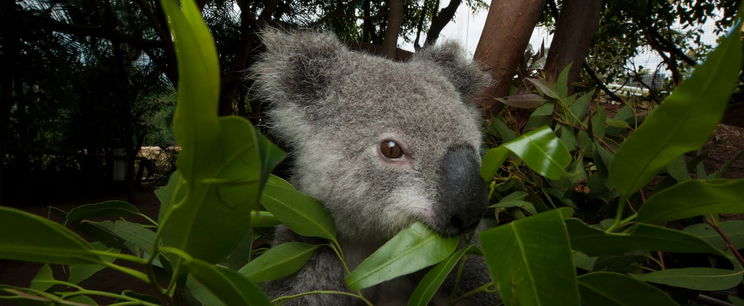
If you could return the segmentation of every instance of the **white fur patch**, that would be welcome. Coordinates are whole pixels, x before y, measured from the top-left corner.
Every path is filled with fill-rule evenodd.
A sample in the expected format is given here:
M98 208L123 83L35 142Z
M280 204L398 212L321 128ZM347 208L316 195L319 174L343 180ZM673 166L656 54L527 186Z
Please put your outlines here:
M385 208L384 213L389 221L389 231L397 232L406 227L415 221L423 221L432 225L435 220L434 202L430 199L424 191L420 189L419 184L413 184L413 186L400 187L391 192L390 205Z

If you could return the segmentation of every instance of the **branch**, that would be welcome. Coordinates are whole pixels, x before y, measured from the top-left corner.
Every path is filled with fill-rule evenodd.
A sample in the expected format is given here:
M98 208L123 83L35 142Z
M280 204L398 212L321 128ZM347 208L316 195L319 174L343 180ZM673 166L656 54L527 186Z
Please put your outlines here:
M69 34L83 36L88 36L107 39L110 40L119 40L129 44L143 49L152 48L163 48L167 45L163 41L138 38L128 35L118 30L112 29L108 30L101 26L79 25L71 24L54 20L54 19L30 15L21 17L28 19L30 23L36 23L45 26L54 31Z
M425 46L433 45L435 43L444 27L452 20L458 8L462 1L460 0L451 0L447 7L443 8L432 20L429 30L426 37Z
M618 96L606 86L586 62L585 61L582 65L582 66L589 77L594 81L597 86L609 96L613 99L620 102L624 104L626 104L626 102L623 98Z
M419 51L420 47L419 40L423 29L423 25L427 12L427 5L429 4L429 0L424 0L420 15L420 17L417 26L417 30L416 37L414 41L414 49ZM434 8L435 10L438 8Z
M326 14L318 20L306 26L306 27L311 28L312 28L316 27L325 23L330 19L334 17L344 16L343 15L343 13L353 5L357 3L360 0L351 0L353 1L349 1L343 5Z
M706 223L707 223L716 230L721 237L726 243L727 247L731 250L739 262L744 265L744 258L738 251L738 250L729 238L722 230L719 225L710 218L706 217L705 219Z

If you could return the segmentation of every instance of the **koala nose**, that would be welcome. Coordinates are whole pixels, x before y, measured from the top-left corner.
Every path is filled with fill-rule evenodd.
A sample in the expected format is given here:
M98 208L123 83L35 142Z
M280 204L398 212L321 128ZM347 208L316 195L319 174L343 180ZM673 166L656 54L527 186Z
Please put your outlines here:
M485 184L479 174L479 165L476 150L470 146L454 146L449 148L440 163L440 173L438 189L438 212L436 230L441 234L448 236L454 236L475 227L482 217L487 207L487 193Z

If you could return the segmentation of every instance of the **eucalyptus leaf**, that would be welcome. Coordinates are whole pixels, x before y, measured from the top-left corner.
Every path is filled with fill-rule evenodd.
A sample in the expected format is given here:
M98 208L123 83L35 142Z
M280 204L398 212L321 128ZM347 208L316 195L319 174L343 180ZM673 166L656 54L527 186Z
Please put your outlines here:
M676 220L703 215L725 213L744 213L744 179L734 180L714 179L712 180L690 180L682 182L661 191L653 195L643 204L638 212L637 221L650 223Z
M735 87L740 72L742 58L740 40L741 34L737 23L730 34L709 54L705 63L696 67L690 78L683 81L674 91L623 143L619 148L610 167L610 182L625 198L637 191L654 177L660 169L679 156L687 152L699 149L708 139L720 120L728 104L730 95Z
M115 217L137 215L142 215L140 211L132 204L122 201L113 200L99 203L82 205L72 209L67 214L65 223L70 223L93 217Z
M480 170L480 174L482 178L485 182L490 182L494 177L501 166L509 155L509 150L502 146L490 149L484 156L482 160L482 165Z
M456 249L458 242L458 237L446 238L439 235L420 222L416 222L408 228L401 231L363 261L349 274L345 278L345 282L350 289L357 290L373 286L396 277L414 272L438 263L451 255Z
M546 81L538 79L531 78L527 78L526 80L532 83L535 87L542 95L550 97L554 99L560 99L559 95L556 91L553 84L551 84Z
M644 281L689 289L710 291L725 290L735 287L742 282L742 274L744 271L735 271L723 269L695 267L691 268L668 269L642 274L631 274L635 278Z
M409 298L408 305L412 306L416 305L421 306L429 305L429 303L444 282L447 277L452 271L457 264L467 252L475 248L475 247L471 245L454 253L446 259L435 266L421 279Z
M634 226L630 233L609 233L589 226L577 219L567 219L566 224L571 241L571 248L591 256L619 255L631 250L663 251L685 253L706 253L726 257L726 255L706 241L687 233L658 226L640 223Z
M260 283L288 276L294 273L300 269L314 253L317 248L321 246L298 242L287 242L273 247L238 270L240 273L253 282Z
M39 270L33 278L30 283L30 288L42 291L45 291L55 285L54 280L55 280L50 266L48 264L44 264Z
M300 235L324 238L331 240L336 240L335 223L325 207L319 202L313 198L291 188L286 188L270 184L267 185L263 194L263 205L267 209L278 219L289 228Z
M47 263L71 264L80 263L97 263L101 261L100 257L94 253L91 245L81 237L59 224L35 215L11 208L0 206L0 258L7 259Z
M581 295L582 305L591 306L597 305L610 306L670 306L679 305L674 300L661 290L632 278L626 275L612 272L595 272L582 275L578 277L580 291Z
M514 153L528 165L532 169L544 176L550 179L558 179L565 174L564 169L571 163L571 156L564 144L558 138L549 127L542 127L542 128L532 131L502 145Z
M549 211L487 230L480 234L480 239L487 264L494 283L498 284L500 294L505 305L579 305L578 286L566 229L563 219L573 211L569 208L562 208Z
M547 100L540 95L532 94L522 94L518 95L513 95L495 99L502 103L513 107L525 109L533 109L538 107L544 104Z
M723 250L727 249L726 243L718 232L708 224L702 223L700 224L696 224L689 226L682 230L684 232L695 236L707 241L717 248ZM720 222L718 225L735 247L740 248L738 249L744 248L744 220L734 220L732 221L728 221Z

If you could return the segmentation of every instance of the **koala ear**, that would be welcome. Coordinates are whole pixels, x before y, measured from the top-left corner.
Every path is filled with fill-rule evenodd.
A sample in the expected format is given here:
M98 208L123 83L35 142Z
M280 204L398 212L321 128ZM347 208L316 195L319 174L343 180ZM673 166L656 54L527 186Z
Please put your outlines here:
M455 42L449 41L439 46L432 46L424 49L416 53L413 58L413 61L427 61L435 63L442 68L445 75L448 78L463 97L468 97L484 89L491 83L490 75L481 70L479 66L476 62L466 59L464 50Z
M340 56L348 51L344 45L333 36L329 34L307 31L283 32L277 29L271 28L264 31L260 36L267 50L251 69L251 74L256 82L254 89L262 96L273 103L282 103L291 102L307 106L323 97L330 79L339 74L337 64Z

